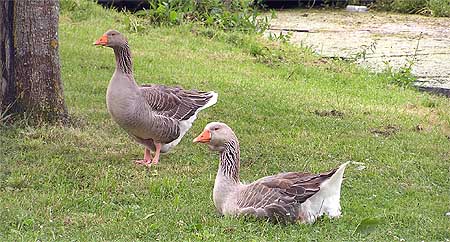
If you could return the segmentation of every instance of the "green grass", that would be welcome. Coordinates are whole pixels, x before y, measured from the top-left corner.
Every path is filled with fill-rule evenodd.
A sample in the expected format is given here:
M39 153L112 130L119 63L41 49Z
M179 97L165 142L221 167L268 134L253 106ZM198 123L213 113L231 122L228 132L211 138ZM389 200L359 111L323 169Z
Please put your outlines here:
M30 127L23 123L0 129L0 241L136 241L140 240L183 241L211 240L220 241L400 241L444 241L450 238L450 218L444 214L450 211L450 140L450 100L387 84L385 75L375 75L344 62L324 60L306 51L235 33L219 33L213 38L206 37L210 30L193 30L186 26L167 28L149 28L143 33L128 33L121 14L95 8L94 14L83 13L81 21L66 11L60 19L60 50L66 101L71 114L78 122L71 127ZM353 164L346 171L341 201L344 216L337 220L322 219L312 225L297 224L284 226L258 220L224 217L217 215L212 202L212 189L218 162L217 154L210 153L205 146L190 143L209 121L224 121L234 129L240 140L242 152L241 178L248 181L283 171L325 171L349 160L363 162L367 168L360 170ZM162 157L160 164L150 171L131 162L143 155L143 149L131 140L110 118L105 106L105 92L114 68L114 57L111 49L93 47L92 42L111 27L127 34L134 57L136 79L141 83L158 83L219 92L219 100L216 105L203 111L182 142L169 154ZM371 234L354 232L359 223L367 218L378 218L379 224ZM315 112L338 110L343 116L319 116ZM392 133L382 132L394 126Z

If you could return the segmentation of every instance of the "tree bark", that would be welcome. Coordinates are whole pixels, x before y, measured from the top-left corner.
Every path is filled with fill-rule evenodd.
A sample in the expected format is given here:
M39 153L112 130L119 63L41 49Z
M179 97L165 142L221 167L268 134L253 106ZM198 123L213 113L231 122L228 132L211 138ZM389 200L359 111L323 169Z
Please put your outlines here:
M13 11L12 1L2 1L0 4L0 123L6 112L6 110L10 108L12 103L14 99L13 72L13 45L12 38L13 28L12 21Z
M0 11L6 10L9 14L0 26L2 32L0 50L0 64L5 64L7 72L2 74L2 83L6 83L6 91L1 95L3 111L8 107L12 108L7 112L22 113L36 121L55 122L67 122L68 115L63 96L63 87L61 81L59 57L58 27L59 5L58 0L22 0L1 2ZM5 16L2 11L2 19ZM9 38L11 41L3 41Z

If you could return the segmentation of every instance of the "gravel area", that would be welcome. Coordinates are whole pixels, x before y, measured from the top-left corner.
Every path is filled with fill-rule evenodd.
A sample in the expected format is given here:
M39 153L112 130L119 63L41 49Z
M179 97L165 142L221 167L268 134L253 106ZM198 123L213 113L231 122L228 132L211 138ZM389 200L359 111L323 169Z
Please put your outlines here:
M292 32L291 42L297 44L310 47L323 56L332 57L350 58L360 55L359 63L376 71L380 71L388 67L399 68L413 61L412 72L417 78L416 85L422 88L450 95L450 18L436 18L417 15L407 15L387 13L371 12L360 13L356 12L348 12L344 10L283 10L277 12L277 18L272 19L271 28L267 33L271 32L275 34Z

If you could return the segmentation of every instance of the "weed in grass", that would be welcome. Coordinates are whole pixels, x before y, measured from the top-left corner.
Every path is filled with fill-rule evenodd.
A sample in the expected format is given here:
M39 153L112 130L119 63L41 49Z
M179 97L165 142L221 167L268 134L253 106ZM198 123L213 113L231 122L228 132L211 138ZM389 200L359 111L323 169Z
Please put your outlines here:
M401 66L398 70L394 70L391 65L387 62L384 62L386 66L386 68L383 73L387 76L388 82L402 87L410 87L412 83L414 83L417 79L412 73L412 69L417 60L417 53L419 46L420 41L422 38L422 33L420 33L417 40L417 44L412 55L408 57L405 64Z
M359 61L365 61L368 53L372 54L375 53L376 47L376 41L375 41L368 45L363 45L359 48L361 49L348 59L356 62Z
M76 21L81 21L90 19L93 17L103 15L107 15L111 16L115 12L111 11L104 12L101 7L100 9L94 1L80 0L60 0L60 13L65 16L70 16L70 19Z
M282 43L288 43L292 36L293 35L292 32L288 32L284 34L282 33L284 32L280 32L279 35L275 35L277 34L275 33L270 32L268 38L273 41L278 41Z
M401 66L398 70L394 70L392 66L387 62L385 62L386 68L383 72L383 74L387 76L387 81L390 83L403 87L409 87L412 83L416 81L416 79L412 74L412 65L415 63L409 60L408 59L407 64Z

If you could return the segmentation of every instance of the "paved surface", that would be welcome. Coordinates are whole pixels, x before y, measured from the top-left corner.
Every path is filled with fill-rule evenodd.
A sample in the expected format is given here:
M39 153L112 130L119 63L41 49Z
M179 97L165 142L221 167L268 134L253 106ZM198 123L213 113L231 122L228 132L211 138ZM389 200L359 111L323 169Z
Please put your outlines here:
M271 32L278 35L281 30L284 34L288 31L292 32L291 42L312 47L315 51L324 56L349 58L359 55L359 63L376 71L380 71L389 66L397 69L403 66L408 65L409 61L413 61L412 72L418 79L416 85L431 89L439 89L442 93L450 95L450 18L435 18L416 15L405 15L370 12L362 13L348 12L344 10L331 11L319 10L287 10L278 12L277 17L271 21ZM365 52L365 58L361 57Z

